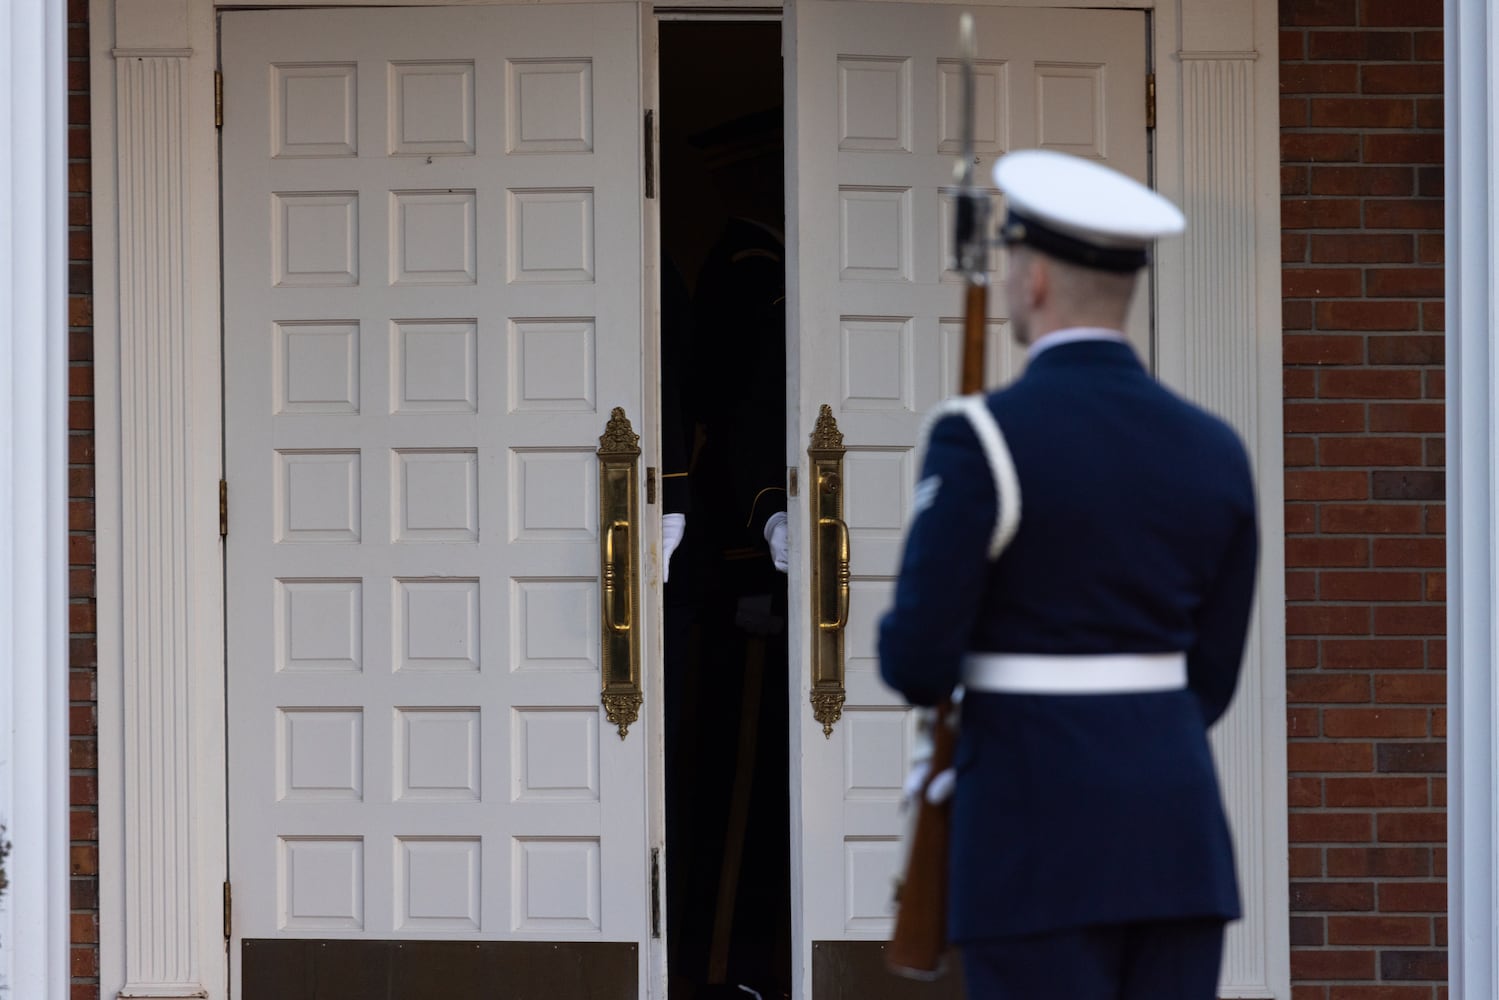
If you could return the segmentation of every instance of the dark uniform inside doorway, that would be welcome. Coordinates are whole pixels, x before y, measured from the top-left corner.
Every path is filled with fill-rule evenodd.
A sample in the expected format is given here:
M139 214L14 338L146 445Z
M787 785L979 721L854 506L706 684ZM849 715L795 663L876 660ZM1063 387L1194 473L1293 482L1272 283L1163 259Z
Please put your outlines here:
M767 999L790 995L790 895L786 585L767 538L785 514L785 278L781 71L779 22L665 21L660 24L661 118L663 513L682 515L681 542L670 557L666 596L667 941L672 997L752 996L748 987Z

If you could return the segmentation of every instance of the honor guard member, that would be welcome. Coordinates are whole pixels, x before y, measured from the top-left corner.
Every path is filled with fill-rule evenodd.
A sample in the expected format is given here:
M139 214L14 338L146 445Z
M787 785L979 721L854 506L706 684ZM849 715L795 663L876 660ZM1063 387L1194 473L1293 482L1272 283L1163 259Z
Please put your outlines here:
M1000 234L1008 249L1006 289L1014 335L1030 351L1025 373L1006 389L945 404L931 424L893 605L879 626L882 677L915 705L933 705L963 686L950 852L950 938L961 947L968 994L986 1000L1213 1000L1226 922L1240 915L1231 841L1206 734L1230 704L1240 668L1254 589L1258 543L1250 465L1240 440L1225 423L1173 394L1152 378L1121 333L1150 243L1185 229L1176 206L1135 181L1093 162L1043 150L1003 156L994 175L1010 206Z

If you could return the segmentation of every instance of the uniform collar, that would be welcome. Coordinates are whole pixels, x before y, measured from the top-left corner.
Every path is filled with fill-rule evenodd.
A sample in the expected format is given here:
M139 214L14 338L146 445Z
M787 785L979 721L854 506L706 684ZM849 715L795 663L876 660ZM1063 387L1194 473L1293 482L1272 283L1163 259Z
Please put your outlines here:
M1073 343L1089 341L1102 341L1128 344L1127 340L1122 332L1113 329L1092 327L1072 327L1050 332L1033 342L1028 349L1028 359L1033 360L1042 353L1055 347Z

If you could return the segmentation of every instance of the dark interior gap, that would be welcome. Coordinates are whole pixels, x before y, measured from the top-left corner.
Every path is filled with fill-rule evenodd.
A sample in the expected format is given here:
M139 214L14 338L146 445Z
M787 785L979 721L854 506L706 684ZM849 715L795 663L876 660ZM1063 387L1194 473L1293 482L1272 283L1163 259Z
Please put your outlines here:
M784 508L785 318L783 104L779 21L681 20L659 24L662 275L662 512L685 514L687 528L670 564L665 601L668 979L672 1000L752 996L741 985L770 1000L791 995L791 928L786 577L774 567L764 535L765 524Z

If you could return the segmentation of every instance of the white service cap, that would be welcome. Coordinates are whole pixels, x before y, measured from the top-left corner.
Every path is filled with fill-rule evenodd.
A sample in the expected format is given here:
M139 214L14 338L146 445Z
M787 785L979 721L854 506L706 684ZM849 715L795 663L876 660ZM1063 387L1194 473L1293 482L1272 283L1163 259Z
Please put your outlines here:
M1185 230L1185 217L1171 201L1132 178L1092 160L1048 150L1022 150L1002 156L994 166L995 183L1008 199L1008 215L999 232L1006 244L1024 243L1055 257L1086 266L1121 272L1133 271L1148 263L1147 247L1158 238L1178 235Z

